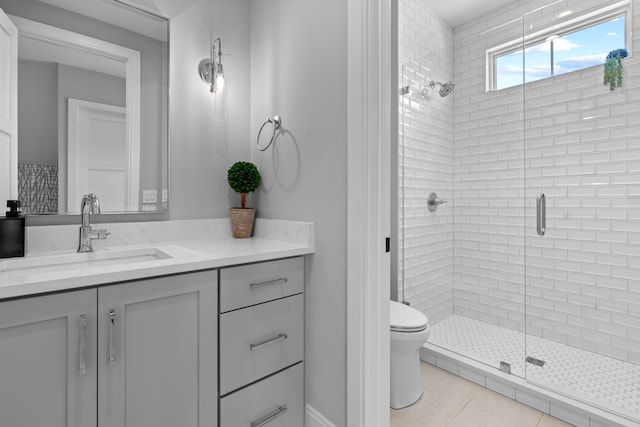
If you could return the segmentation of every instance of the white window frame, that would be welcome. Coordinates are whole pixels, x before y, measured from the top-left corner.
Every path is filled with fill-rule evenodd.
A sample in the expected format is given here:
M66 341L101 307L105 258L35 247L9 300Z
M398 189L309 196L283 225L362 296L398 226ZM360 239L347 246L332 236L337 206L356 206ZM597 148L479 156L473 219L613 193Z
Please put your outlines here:
M498 57L524 49L523 45L527 48L545 42L549 36L557 35L561 37L608 21L618 17L625 17L625 47L632 57L632 31L633 25L632 0L624 0L593 11L531 33L522 38L515 39L486 50L486 92L501 90L497 88L497 72L496 61ZM508 88L520 86L516 85Z

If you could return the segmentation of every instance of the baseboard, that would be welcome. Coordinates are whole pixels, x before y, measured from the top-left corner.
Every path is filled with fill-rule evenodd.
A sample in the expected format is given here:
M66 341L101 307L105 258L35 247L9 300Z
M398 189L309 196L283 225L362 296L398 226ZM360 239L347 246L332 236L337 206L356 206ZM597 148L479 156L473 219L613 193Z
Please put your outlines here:
M307 404L305 409L306 415L305 427L337 427L314 408Z

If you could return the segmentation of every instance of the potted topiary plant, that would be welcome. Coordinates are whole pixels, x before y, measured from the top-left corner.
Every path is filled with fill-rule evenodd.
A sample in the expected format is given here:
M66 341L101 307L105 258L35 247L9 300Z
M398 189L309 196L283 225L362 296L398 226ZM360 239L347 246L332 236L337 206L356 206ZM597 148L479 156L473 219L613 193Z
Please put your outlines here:
M230 214L232 225L233 237L240 238L247 238L251 236L255 217L255 208L246 208L246 202L247 194L256 190L261 181L261 176L255 164L248 162L240 161L235 163L229 168L227 176L229 184L232 190L241 194L241 208L230 208Z

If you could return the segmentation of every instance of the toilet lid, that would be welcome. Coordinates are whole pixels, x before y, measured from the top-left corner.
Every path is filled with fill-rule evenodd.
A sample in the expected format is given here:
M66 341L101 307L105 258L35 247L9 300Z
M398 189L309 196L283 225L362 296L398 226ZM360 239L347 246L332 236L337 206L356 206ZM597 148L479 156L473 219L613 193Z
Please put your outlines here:
M392 331L409 332L414 332L421 331L427 328L428 324L428 319L426 315L414 308L395 301L390 301L390 326Z

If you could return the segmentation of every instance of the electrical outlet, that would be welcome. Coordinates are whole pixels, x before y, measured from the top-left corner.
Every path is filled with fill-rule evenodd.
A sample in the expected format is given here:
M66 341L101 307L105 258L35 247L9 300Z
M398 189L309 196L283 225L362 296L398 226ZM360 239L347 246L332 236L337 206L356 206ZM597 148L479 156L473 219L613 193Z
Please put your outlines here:
M167 202L168 200L168 189L163 189L162 192L162 202Z
M143 190L143 203L156 203L157 201L157 190Z

